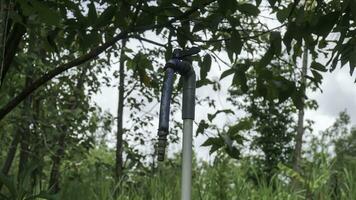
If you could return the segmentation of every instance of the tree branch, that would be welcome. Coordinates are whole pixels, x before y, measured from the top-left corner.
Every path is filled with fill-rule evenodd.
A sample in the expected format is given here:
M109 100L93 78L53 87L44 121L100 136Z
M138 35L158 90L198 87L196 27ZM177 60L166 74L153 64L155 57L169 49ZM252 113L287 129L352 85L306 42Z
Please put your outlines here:
M69 69L84 63L96 57L103 52L108 48L114 44L119 40L125 38L127 38L127 34L126 32L122 32L113 38L109 41L100 46L97 47L90 51L89 53L79 57L67 63L61 65L55 68L42 76L38 79L33 82L32 84L25 88L14 98L4 106L0 109L0 120L2 119L13 109L23 100L30 94L48 81L50 80L61 73Z
M179 20L186 18L195 12L199 9L199 7L195 7L188 10L181 15L172 19L165 23L159 24L155 24L133 28L128 31L124 31L120 33L105 43L93 49L88 53L77 58L71 61L61 65L51 70L36 80L30 85L22 90L18 95L11 100L4 106L0 110L0 121L9 113L21 102L30 94L47 82L51 80L51 79L65 71L84 63L93 59L110 47L120 40L128 38L130 33L141 32L157 28L162 28L167 26ZM211 0L203 5L207 5L217 0Z
M242 37L240 38L243 40L252 39L257 38L263 35L279 29L282 28L282 27L288 25L285 23L281 25L274 28L268 30L262 31L258 34L250 36ZM229 41L231 39L229 38L221 38L223 39L209 40L197 40L197 42L209 43L213 43L225 41Z
M138 40L141 40L145 42L150 43L154 45L155 45L166 48L167 46L163 44L156 42L155 41L140 37L141 36L134 35L136 36L132 36L132 38L134 38Z
M7 73L14 58L17 51L19 45L21 41L21 39L26 32L26 29L22 24L16 23L14 26L12 31L9 37L6 42L5 49L4 58L1 68L2 66L2 71L0 79L0 87L1 87L5 77Z
M125 96L122 98L126 99L127 99L127 98L134 90L135 89L136 89L137 84L138 86L138 82L135 82L135 83L130 90L126 92Z

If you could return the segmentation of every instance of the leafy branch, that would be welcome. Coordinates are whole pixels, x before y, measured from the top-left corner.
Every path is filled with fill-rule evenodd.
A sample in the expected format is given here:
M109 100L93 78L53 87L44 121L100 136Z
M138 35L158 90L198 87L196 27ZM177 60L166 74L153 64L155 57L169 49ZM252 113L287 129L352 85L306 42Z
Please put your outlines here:
M138 32L139 33L158 28L162 28L168 26L177 21L186 18L195 12L200 8L198 7L194 7L188 10L179 16L172 19L165 23L159 24L154 24L132 28L132 29L127 31L123 31L114 37L110 40L97 47L92 49L90 52L75 59L69 62L62 64L46 73L36 80L30 85L22 90L17 96L12 99L5 105L0 109L0 121L18 105L29 95L36 90L41 86L63 72L82 64L95 58L117 42L122 39L127 39L131 37L130 34ZM208 5L216 0L211 0L203 5Z

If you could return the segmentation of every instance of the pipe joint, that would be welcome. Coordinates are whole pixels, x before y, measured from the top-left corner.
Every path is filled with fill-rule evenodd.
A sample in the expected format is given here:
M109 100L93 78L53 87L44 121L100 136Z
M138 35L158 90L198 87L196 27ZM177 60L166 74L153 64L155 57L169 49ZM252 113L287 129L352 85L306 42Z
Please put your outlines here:
M176 72L180 74L181 76L185 76L186 74L191 73L192 70L193 72L193 69L190 63L187 61L174 58L168 61L165 66L165 69L170 68L171 68Z

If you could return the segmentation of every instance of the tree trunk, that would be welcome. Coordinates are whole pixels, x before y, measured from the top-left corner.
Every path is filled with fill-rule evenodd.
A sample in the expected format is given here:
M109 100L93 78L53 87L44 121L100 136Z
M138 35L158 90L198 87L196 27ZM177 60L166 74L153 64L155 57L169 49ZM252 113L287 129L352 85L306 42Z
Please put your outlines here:
M3 53L4 57L3 63L1 63L1 79L0 86L1 86L9 69L18 49L19 45L22 40L23 35L26 33L26 29L22 24L16 23L12 29L13 29L9 37L6 42L6 45L4 55Z
M20 153L18 173L18 177L21 178L21 174L27 162L29 155L30 150L29 148L30 140L29 142L30 132L30 122L29 118L31 115L29 114L31 105L32 99L31 95L26 98L26 99L23 104L22 112L22 116L28 117L24 121L23 119L23 124L19 125L15 134L14 135L11 143L6 157L5 162L2 168L2 173L7 176L9 172L14 159L15 158L18 144L20 143ZM25 87L26 87L32 83L31 75L27 75L26 78L25 83ZM1 192L2 185L0 182L0 190Z
M25 101L23 107L23 116L25 116L24 124L22 126L20 133L20 149L19 162L18 175L20 179L23 172L27 163L30 153L30 135L31 137L30 129L30 125L31 121L29 118L33 115L30 115L31 110L30 109L32 102L32 98L30 95ZM26 87L31 84L32 80L31 79L31 75L27 75L26 80L26 84L25 82Z
M5 2L1 0L0 3L0 61L3 61L5 49L5 45L4 44L6 40L5 41L6 33L6 25L7 17L5 12L6 4ZM0 62L0 77L2 77L3 67L3 62Z
M32 109L33 114L32 135L34 136L32 141L31 142L31 152L32 152L34 156L31 156L31 160L36 163L42 163L44 160L44 151L41 151L41 149L45 144L43 140L38 131L38 129L40 118L40 100L34 96L33 101L33 106L32 104L33 110ZM40 175L43 169L42 167L37 167L31 174L32 182L32 186L34 187L39 183L41 183L39 178L38 180L38 178ZM41 184L40 187L41 189Z
M60 170L61 158L63 157L65 148L65 131L64 129L58 140L58 149L52 159L53 161L50 176L49 182L49 186L48 190L49 190L53 193L58 193L60 189L59 185L60 175Z
M301 80L301 87L302 91L301 95L302 95L301 100L302 106L298 111L297 133L295 139L295 147L293 159L293 169L298 172L300 172L300 163L302 150L302 146L304 130L304 108L305 98L306 78L307 73L308 57L308 50L306 46L304 48L302 65Z
M115 177L118 182L122 175L123 165L123 136L124 132L123 125L123 117L124 97L124 84L125 76L124 61L125 63L124 56L124 49L126 44L126 40L123 40L120 55L120 59L119 66L120 64L119 75L119 79L118 96L118 100L117 121L117 135L116 152L116 156Z
M64 155L65 149L65 144L67 136L68 127L64 124L61 128L61 133L58 139L58 144L57 142L58 149L55 154L52 158L52 165L49 182L48 189L49 190L53 193L58 193L60 189L60 167L62 159ZM83 90L84 82L84 78L87 70L83 70L78 80L76 88L74 92L74 96L80 95L78 93ZM78 99L74 101L69 103L68 106L70 110L76 110L80 104L79 105Z
M8 175L9 172L15 156L16 154L17 147L19 142L19 134L17 133L16 132L9 148L5 161L4 166L3 164L2 171L3 175ZM0 184L0 192L1 190L3 185L1 181Z

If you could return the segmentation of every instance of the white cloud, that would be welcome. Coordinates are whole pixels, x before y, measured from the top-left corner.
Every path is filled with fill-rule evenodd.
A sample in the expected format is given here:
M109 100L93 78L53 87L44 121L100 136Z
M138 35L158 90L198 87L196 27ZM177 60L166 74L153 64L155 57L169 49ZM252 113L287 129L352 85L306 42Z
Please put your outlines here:
M351 77L348 70L350 69L346 66L341 69L337 69L331 73L328 72L323 74L324 79L321 87L324 92L317 91L308 94L309 97L316 100L319 105L319 109L315 111L306 111L306 117L315 121L315 127L314 127L317 132L323 130L332 125L336 118L340 112L346 109L348 114L351 116L352 123L356 125L356 91L355 76Z

